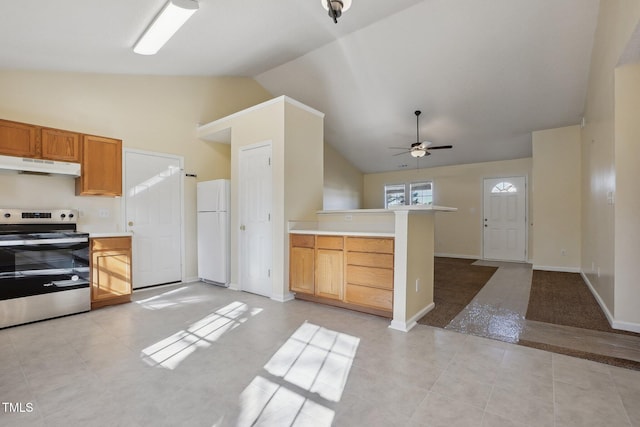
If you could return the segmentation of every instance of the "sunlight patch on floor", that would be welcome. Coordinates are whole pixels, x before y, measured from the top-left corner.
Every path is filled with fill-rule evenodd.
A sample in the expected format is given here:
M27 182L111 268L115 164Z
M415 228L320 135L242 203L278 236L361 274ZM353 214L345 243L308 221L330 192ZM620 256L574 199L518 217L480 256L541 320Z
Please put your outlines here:
M335 416L334 410L329 407L332 403L339 402L347 382L348 376L360 342L359 338L305 322L291 336L276 352L264 367L267 374L256 376L240 396L240 412L237 425L275 425L284 426L299 425L330 426Z
M195 322L186 329L176 333L142 350L141 357L148 365L170 369L174 369L191 354L199 348L204 348L208 347L226 333L236 328L249 319L261 312L262 308L251 308L242 302L234 302Z

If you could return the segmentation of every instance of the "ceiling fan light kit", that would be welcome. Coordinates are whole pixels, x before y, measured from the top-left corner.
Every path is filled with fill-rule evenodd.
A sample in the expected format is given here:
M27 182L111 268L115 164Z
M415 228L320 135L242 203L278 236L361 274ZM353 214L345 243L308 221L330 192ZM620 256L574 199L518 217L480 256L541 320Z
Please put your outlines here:
M351 6L353 0L321 0L321 3L328 12L329 17L337 24L337 19L342 16L342 13L346 12Z
M416 110L414 113L416 117L416 142L412 143L409 149L402 147L388 147L394 149L401 149L406 151L394 155L394 156L403 154L408 153L413 157L418 159L432 154L428 150L435 149L447 149L452 148L452 145L435 146L431 146L431 142L425 141L420 142L419 133L419 117L421 113L421 110Z
M411 156L415 158L419 158L424 157L427 153L425 149L421 147L414 147L416 148L412 148L410 152Z
M160 11L135 44L133 49L135 53L143 55L151 55L156 54L159 50L182 26L199 8L198 2L193 0L169 0Z

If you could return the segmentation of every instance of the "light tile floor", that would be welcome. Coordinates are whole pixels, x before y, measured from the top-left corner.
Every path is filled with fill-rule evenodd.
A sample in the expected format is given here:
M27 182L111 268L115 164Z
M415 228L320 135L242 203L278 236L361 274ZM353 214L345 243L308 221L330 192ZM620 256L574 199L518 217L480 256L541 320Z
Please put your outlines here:
M169 286L135 293L133 303L0 331L0 426L212 426L251 425L278 426L301 425L318 426L640 426L640 373L479 337L421 325L406 333L390 330L387 319L301 301L278 303L262 297L198 283Z

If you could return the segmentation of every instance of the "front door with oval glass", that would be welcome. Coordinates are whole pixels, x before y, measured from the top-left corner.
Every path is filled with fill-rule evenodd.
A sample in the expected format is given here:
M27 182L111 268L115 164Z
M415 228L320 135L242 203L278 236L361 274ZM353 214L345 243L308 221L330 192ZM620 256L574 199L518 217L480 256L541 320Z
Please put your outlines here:
M526 203L527 198L526 191L526 178L522 177L493 178L484 180L483 259L513 261L526 261L527 234Z

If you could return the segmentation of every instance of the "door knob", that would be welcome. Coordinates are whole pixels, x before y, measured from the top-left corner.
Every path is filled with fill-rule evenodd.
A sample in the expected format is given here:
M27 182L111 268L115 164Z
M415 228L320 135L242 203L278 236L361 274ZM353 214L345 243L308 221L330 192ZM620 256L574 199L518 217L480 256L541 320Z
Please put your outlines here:
M241 231L245 231L246 228L245 225L241 225L240 228Z
M133 222L131 221L130 221L128 222L128 226L131 226L129 227L133 226Z

